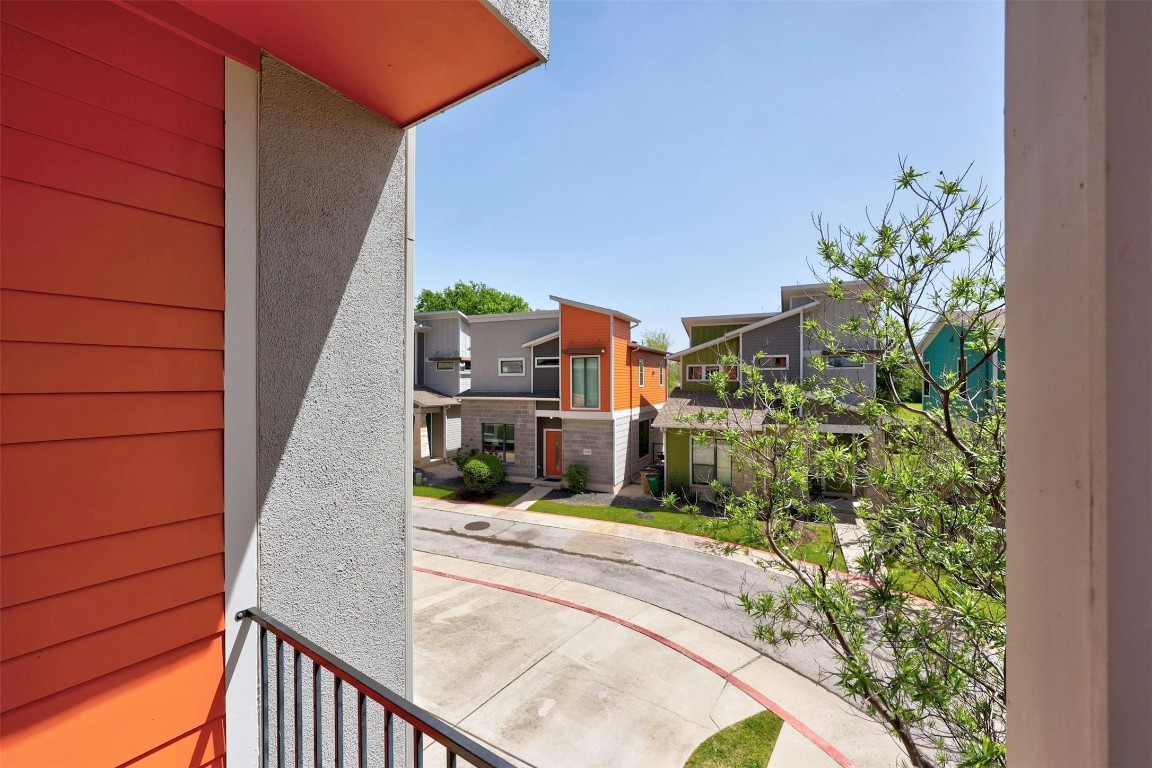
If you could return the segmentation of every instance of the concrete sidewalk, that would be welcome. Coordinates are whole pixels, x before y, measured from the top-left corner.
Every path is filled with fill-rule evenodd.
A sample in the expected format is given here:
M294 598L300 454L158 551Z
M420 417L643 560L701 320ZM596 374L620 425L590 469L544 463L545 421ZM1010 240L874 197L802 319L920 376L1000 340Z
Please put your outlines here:
M816 684L725 635L643 601L578 582L466 560L416 552L414 556L415 701L478 738L512 754L520 764L535 766L644 766L680 768L696 746L715 731L768 707L786 718L770 767L895 766L902 753L883 728ZM433 746L426 757L436 765L442 758Z

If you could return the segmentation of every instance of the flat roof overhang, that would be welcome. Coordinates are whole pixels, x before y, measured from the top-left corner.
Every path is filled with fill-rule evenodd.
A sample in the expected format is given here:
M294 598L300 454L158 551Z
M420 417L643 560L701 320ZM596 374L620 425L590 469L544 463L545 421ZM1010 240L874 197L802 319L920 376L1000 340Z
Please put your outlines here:
M293 2L262 2L258 0L122 0L123 5L209 48L258 69L262 49L402 127L412 125L544 61L544 57L483 0L297 0Z

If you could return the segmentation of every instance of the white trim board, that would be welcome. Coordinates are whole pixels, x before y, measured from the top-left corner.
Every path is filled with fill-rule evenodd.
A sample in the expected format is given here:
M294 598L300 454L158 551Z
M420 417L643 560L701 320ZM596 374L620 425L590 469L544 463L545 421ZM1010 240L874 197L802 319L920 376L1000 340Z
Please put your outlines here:
M239 766L259 764L259 709L257 637L251 621L235 622L234 617L238 611L258 605L257 376L258 204L258 142L259 72L241 63L224 58L225 121L225 217L224 242L226 306L224 316L224 502L226 738L230 763Z

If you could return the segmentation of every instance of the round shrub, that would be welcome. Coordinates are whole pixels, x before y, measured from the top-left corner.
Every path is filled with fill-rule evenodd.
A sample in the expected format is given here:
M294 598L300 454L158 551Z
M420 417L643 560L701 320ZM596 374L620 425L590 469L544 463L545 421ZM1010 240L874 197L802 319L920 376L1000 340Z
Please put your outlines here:
M567 470L566 477L568 489L575 493L584 493L587 489L587 484L588 470L586 466L579 464L570 464Z
M487 454L479 453L466 461L463 465L461 472L463 481L467 488L477 494L488 494L505 478L505 472L503 464L497 457Z

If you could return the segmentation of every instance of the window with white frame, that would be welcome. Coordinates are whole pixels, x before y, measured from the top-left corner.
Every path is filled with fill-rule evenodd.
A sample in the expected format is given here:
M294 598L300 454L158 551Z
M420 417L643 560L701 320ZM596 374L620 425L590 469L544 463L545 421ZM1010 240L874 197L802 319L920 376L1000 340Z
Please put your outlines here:
M507 464L515 464L515 424L495 424L483 423L482 428L482 449L484 453L496 456Z
M461 371L465 373L470 374L471 370L471 361L461 361L460 365L461 367Z
M639 359L638 373L639 387L643 388L645 384L645 363L643 359Z
M687 381L694 382L707 382L713 374L726 369L728 381L736 381L738 376L738 366L723 366L711 364L707 365L696 364L687 366Z
M725 443L713 440L702 443L693 442L691 453L691 475L693 484L710 484L714 479L724 486L731 487L732 482L730 447Z
M538 357L535 361L535 368L555 368L559 367L559 357Z
M525 373L524 358L500 358L498 362L499 364L499 376L523 376Z
M826 367L831 368L863 368L864 364L863 360L855 360L848 356L829 356L826 360Z
M437 361L435 365L436 365L436 370L441 371L452 371L455 367L455 363L450 361Z
M659 368L659 385L664 387L665 381L665 365L661 364Z
M926 398L930 396L932 389L929 378L925 378L922 384L922 398ZM926 373L930 378L931 374L930 363L924 361L924 368Z
M599 356L587 356L585 357L572 357L571 362L571 407L576 408L583 408L592 409L600 407L600 389Z
M760 370L765 371L771 371L788 370L789 366L789 355L759 354L756 358L757 364Z

